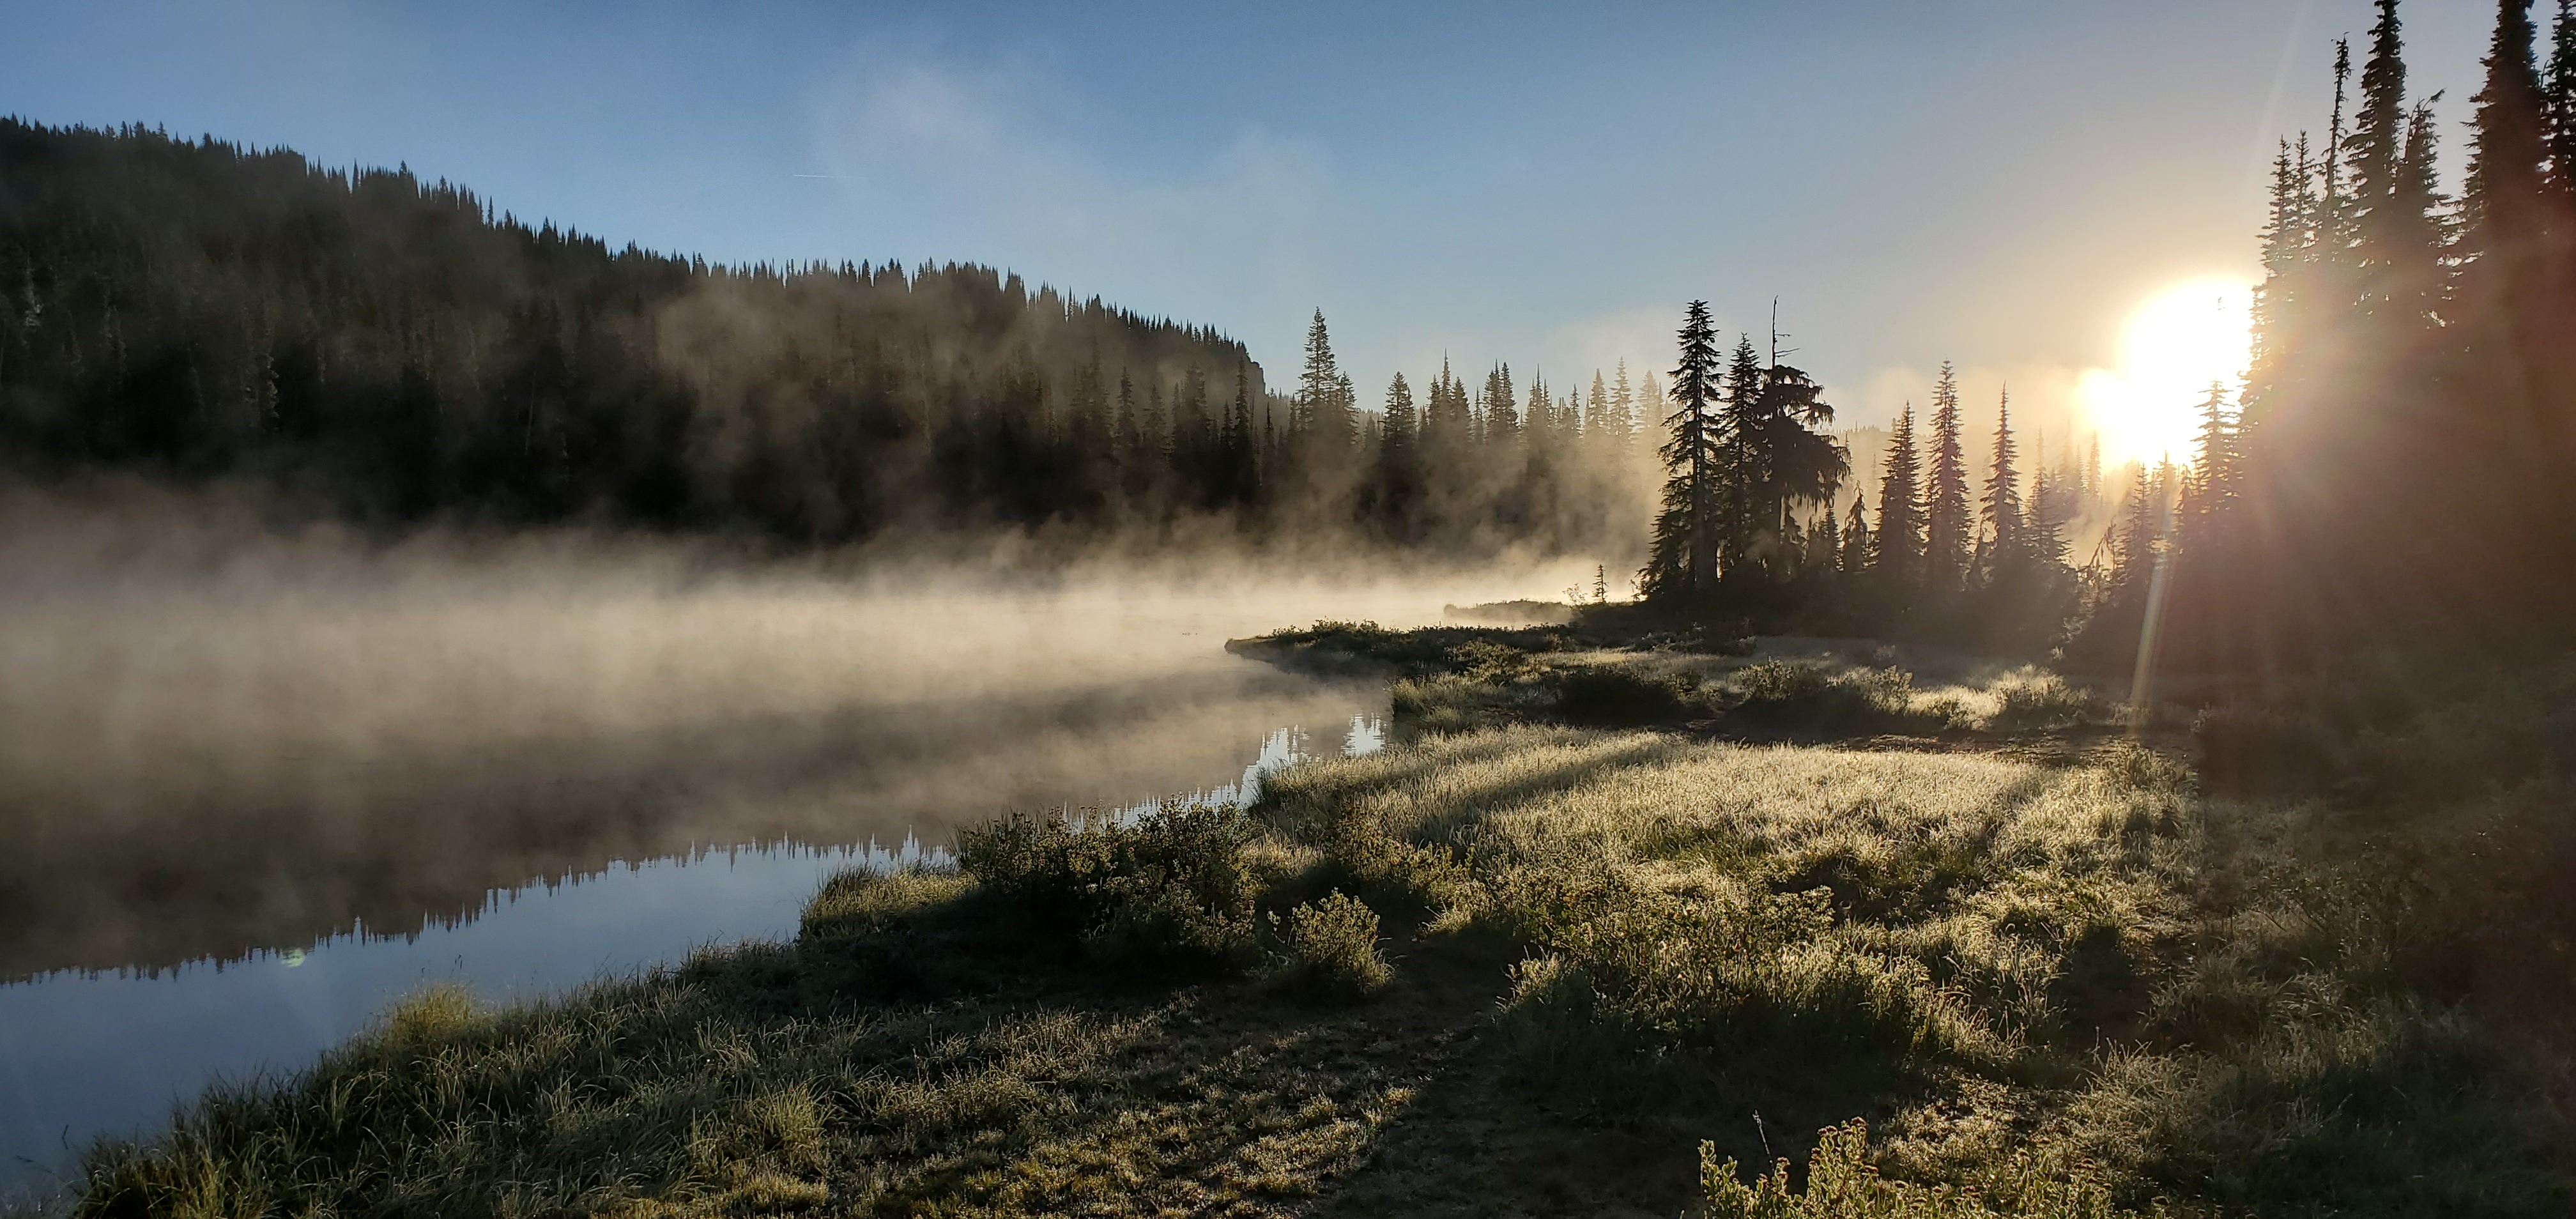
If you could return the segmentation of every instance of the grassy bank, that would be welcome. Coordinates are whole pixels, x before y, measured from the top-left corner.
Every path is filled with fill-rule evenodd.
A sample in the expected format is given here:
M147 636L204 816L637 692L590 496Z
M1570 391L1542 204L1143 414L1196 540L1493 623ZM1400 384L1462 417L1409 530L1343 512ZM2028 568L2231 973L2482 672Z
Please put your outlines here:
M829 1214L1615 1214L1662 1215L2556 1214L2576 1206L2568 1057L2498 954L2548 952L2546 909L2467 894L2459 843L2515 831L2564 776L2542 769L2462 798L2445 786L2320 795L2305 781L2200 783L2191 759L2256 734L2308 731L2328 750L2355 741L2278 710L2204 725L2203 742L2129 738L2087 694L2047 675L1845 645L1583 638L1577 630L1394 632L1330 624L1245 646L1283 663L1389 673L1403 733L1386 753L1312 763L1272 779L1253 810L1172 809L1126 826L1023 817L965 834L955 875L842 876L814 898L793 943L744 946L540 1005L484 1012L451 992L422 995L300 1077L208 1096L161 1142L96 1152L79 1210L90 1215ZM2438 724L2380 730L2380 754L2436 739Z

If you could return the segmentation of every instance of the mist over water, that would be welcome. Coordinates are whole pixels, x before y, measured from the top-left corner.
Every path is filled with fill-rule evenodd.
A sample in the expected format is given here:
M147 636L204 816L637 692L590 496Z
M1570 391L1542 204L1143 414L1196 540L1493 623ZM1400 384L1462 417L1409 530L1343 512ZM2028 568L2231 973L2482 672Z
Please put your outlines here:
M534 995L712 941L792 933L794 909L822 876L876 848L944 849L956 825L1040 805L1126 807L1176 793L1224 793L1297 752L1373 745L1384 690L1286 673L1224 653L1223 640L1327 616L1406 624L1436 620L1443 604L1538 594L1572 582L1566 572L1410 581L1317 576L1237 558L1057 564L1031 576L988 561L766 560L719 548L613 536L424 534L389 543L330 527L276 527L240 503L168 497L102 504L20 496L0 514L0 834L0 1001L13 1015L1 1088L23 1116L93 1130L146 1119L202 1083L171 1062L291 1069L423 978L463 976L496 995ZM192 1043L187 1053L118 1052L101 1027ZM95 1090L116 1102L64 1108L63 1089Z

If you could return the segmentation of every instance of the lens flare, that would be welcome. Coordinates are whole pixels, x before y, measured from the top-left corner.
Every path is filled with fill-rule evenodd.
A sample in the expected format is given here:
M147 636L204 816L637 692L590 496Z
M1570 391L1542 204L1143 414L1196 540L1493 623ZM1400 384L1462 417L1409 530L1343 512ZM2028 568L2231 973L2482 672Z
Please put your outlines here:
M2078 389L2108 460L2154 463L2169 456L2179 464L2191 458L2200 424L2200 408L2213 381L2221 383L2232 402L2250 359L2252 285L2237 279L2203 278L2172 286L2149 300L2132 317L2123 338L2119 370L2087 369Z

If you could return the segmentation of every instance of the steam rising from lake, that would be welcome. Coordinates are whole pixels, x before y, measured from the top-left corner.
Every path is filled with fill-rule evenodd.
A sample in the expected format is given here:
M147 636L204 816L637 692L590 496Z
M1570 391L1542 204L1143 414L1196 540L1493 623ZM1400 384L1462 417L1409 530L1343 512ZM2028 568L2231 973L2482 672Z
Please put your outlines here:
M715 548L571 534L493 538L437 533L383 546L332 528L269 529L246 507L168 498L117 508L18 496L0 518L0 831L23 846L0 861L0 979L55 968L145 967L304 943L352 924L398 929L467 913L492 889L715 843L942 839L952 826L1020 806L1141 801L1241 769L1243 749L1282 724L1347 722L1354 693L1225 655L1222 640L1322 616L1427 622L1443 603L1540 592L1572 578L1397 583L1308 578L1246 562L1076 565L1017 580L988 565L761 561Z

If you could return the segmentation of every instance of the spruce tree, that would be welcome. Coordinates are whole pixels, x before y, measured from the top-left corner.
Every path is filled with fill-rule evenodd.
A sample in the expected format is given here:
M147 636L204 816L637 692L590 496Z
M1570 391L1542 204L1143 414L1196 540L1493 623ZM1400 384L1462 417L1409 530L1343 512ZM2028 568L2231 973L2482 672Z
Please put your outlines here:
M2550 176L2555 215L2563 220L2576 208L2576 0L2558 0L2544 84Z
M2545 175L2550 155L2549 115L2535 59L2535 32L2528 12L2530 0L2498 0L2497 19L2485 65L2484 85L2474 97L2471 147L2462 198L2463 238L2461 257L2474 262L2518 264L2529 255L2548 216ZM2519 265L2504 270L2505 274L2521 274Z
M1612 393L1612 411L1618 450L1623 458L1632 444L1638 428L1637 405L1623 357L1617 362Z
M1922 582L1923 540L1918 459L1915 447L1913 414L1908 401L1891 433L1882 481L1872 565L1884 585L1899 598L1910 597Z
M1300 376L1287 423L1287 430L1292 437L1303 438L1317 429L1334 402L1338 388L1339 369L1331 347L1327 324L1318 308L1313 314L1306 339Z
M2000 395L1993 456L1981 505L1981 521L1990 539L1982 566L1989 582L2018 567L2021 554L2020 532L2024 516L2020 495L2015 444L2011 429L2008 385Z
M1521 427L1514 398L1513 386L1508 364L1498 362L1490 371L1484 387L1480 413L1484 442L1495 447L1507 446L1517 440Z
M1721 409L1724 457L1723 490L1719 504L1718 546L1720 570L1729 573L1751 566L1756 531L1769 524L1760 485L1768 471L1759 447L1767 432L1763 421L1765 373L1748 335L1741 334L1724 376Z
M1847 576L1858 576L1867 571L1873 559L1873 540L1867 523L1865 495L1856 491L1841 538L1841 573Z
M1716 550L1716 511L1724 457L1718 412L1724 385L1714 329L1706 301L1694 300L1686 308L1685 321L1678 333L1679 362L1673 374L1672 412L1665 422L1671 438L1658 450L1666 476L1661 509L1655 522L1650 559L1641 579L1649 596L1695 595L1713 585Z
M1413 393L1400 370L1392 378L1386 391L1381 438L1382 446L1392 450L1410 449L1413 445L1419 425Z
M1957 592L1965 584L1971 529L1961 435L1961 413L1955 373L1950 362L1945 360L1935 387L1931 445L1925 490L1925 589L1935 595Z

